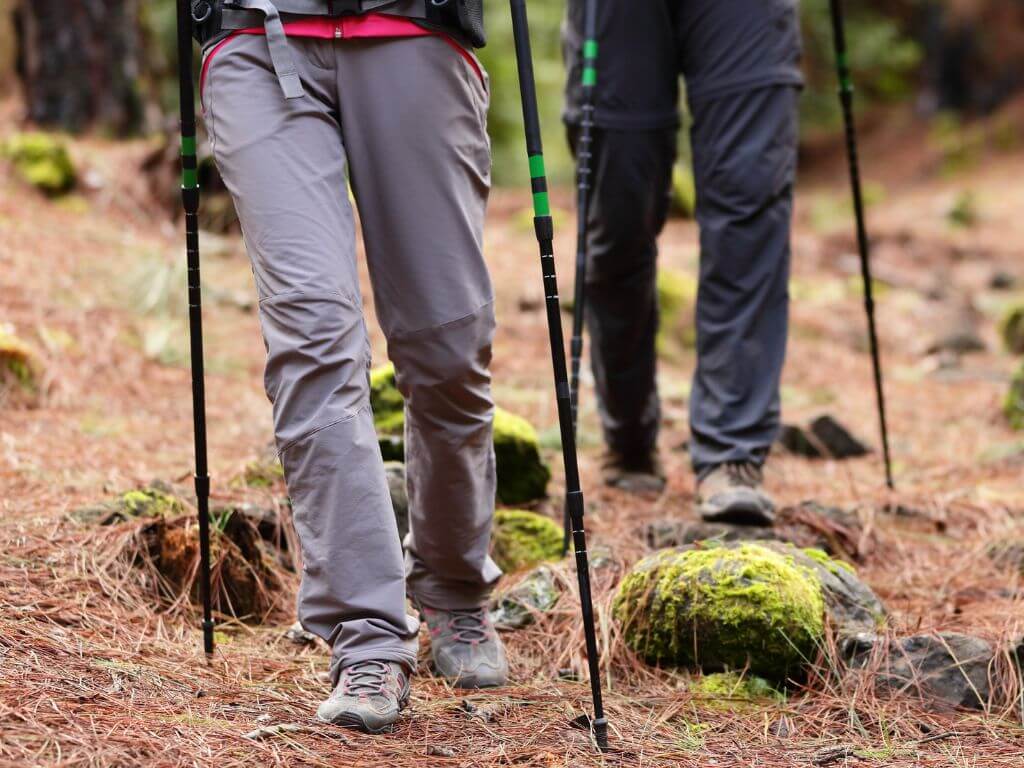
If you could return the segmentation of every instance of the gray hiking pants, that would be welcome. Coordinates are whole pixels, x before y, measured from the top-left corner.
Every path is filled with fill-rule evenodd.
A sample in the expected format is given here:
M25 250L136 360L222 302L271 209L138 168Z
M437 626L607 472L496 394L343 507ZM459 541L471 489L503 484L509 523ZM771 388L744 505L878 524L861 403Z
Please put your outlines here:
M611 0L599 4L599 55L596 94L593 194L589 225L589 265L586 288L590 352L605 439L612 449L630 456L650 451L656 443L660 413L656 381L655 339L658 323L656 283L657 239L667 217L678 127L679 76L684 75L693 123L691 132L701 249L700 284L696 310L697 362L690 403L691 459L698 474L726 461L763 462L776 436L780 417L779 388L786 347L788 315L789 241L797 151L797 97L802 80L799 65L801 52L797 0ZM580 60L583 0L570 0L564 39L569 80L565 116L574 147L581 113Z
M441 37L341 41L293 38L289 42L306 95L286 101L272 68L265 37L244 35L229 40L208 66L202 96L214 156L239 214L259 296L259 315L267 352L265 383L303 555L299 621L334 648L332 671L367 658L416 664L418 622L406 613L406 591L429 606L473 608L485 601L500 572L488 555L495 491L489 363L494 325L492 286L482 256L482 231L490 180L490 152L486 132L487 88L471 65ZM369 403L370 352L356 265L356 227L345 184L349 178L359 210L376 311L406 404L406 453L411 526L405 568Z

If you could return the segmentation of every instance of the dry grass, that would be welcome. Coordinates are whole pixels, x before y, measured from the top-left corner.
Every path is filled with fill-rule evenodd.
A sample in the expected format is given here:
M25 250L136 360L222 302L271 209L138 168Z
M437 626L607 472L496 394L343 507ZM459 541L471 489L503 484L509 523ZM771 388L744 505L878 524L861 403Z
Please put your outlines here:
M147 565L134 559L141 523L93 529L71 523L68 510L156 478L187 484L191 454L188 373L170 357L146 356L147 308L137 294L139 264L163 265L179 251L179 233L121 195L99 191L75 206L37 200L0 176L0 320L40 347L49 387L37 409L0 411L0 764L72 766L300 765L405 766L805 766L809 765L1016 766L1024 763L1024 701L1019 674L1004 654L991 671L996 693L988 712L932 712L909 697L879 697L866 676L838 677L825 648L818 669L781 704L731 706L691 694L686 672L647 668L626 653L609 613L618 571L648 551L642 529L654 519L689 516L694 486L681 445L686 435L687 358L662 370L669 490L658 500L635 500L598 487L596 419L589 387L583 409L583 466L592 543L611 550L616 566L598 573L594 587L614 752L602 757L568 721L589 709L588 687L563 673L585 671L577 602L569 595L541 622L507 636L517 686L469 697L421 674L408 719L390 736L371 738L315 724L311 715L325 690L326 649L298 647L284 639L295 582L286 572L260 622L223 621L214 658L203 659L193 609ZM969 631L1004 647L1024 633L1022 578L989 560L987 545L1024 534L1021 441L1001 423L997 408L1013 360L995 350L993 317L1010 297L985 290L985 276L997 266L1017 272L1024 235L1018 179L1024 158L1016 155L978 169L969 181L978 191L983 222L972 232L949 231L939 211L951 188L929 183L897 187L885 209L874 211L880 269L895 283L880 299L899 487L895 495L882 490L877 457L836 464L777 456L768 480L784 504L810 499L858 508L864 533L853 542L846 531L828 531L859 554L858 570L889 606L893 633ZM814 289L796 301L783 405L791 422L827 408L868 440L874 437L873 400L857 293L848 289L850 239L814 229L809 212L825 190L801 197L794 270L800 284ZM282 489L242 490L227 483L268 441L269 419L259 380L262 353L253 313L230 302L207 302L211 452L217 502L276 501ZM539 280L532 234L519 224L522 194L496 194L488 235L502 324L495 349L498 401L544 427L555 423L542 313L518 311L518 298ZM974 295L988 318L983 330L994 350L968 359L955 374L934 375L915 352L935 307L903 277L931 275ZM251 278L234 242L206 257L207 296L245 294ZM128 178L144 149L91 142L74 149L110 180ZM678 269L693 269L696 257L693 225L674 222L664 240L664 259ZM571 228L563 220L559 244L563 282L572 257ZM557 517L558 471L544 509ZM556 574L570 588L576 577L565 563Z

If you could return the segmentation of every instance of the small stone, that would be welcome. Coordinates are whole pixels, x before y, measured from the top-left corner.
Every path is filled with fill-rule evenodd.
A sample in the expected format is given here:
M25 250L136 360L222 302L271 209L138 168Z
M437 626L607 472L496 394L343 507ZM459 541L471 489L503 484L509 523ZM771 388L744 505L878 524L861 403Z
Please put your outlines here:
M992 290L1011 290L1017 285L1017 277L1012 273L1004 269L998 268L989 276L988 287Z
M983 351L987 348L979 332L979 313L969 298L961 299L955 306L944 311L934 324L938 329L935 335L925 346L924 353L930 355L945 351L953 352L959 355Z
M296 621L285 633L285 638L293 644L302 646L315 645L319 638L304 629L300 622Z
M777 442L785 451L793 455L814 459L824 458L824 451L814 438L799 426L789 424L781 427Z
M992 691L989 679L989 669L995 655L992 645L983 639L953 632L941 632L890 640L866 634L857 636L856 641L847 643L843 650L852 651L850 666L854 668L878 668L875 683L878 689L913 695L935 708L961 707L971 709L982 709L988 704Z
M857 753L855 747L848 745L839 745L821 748L816 752L811 761L814 766L827 766L842 760L844 764L851 758L855 758Z
M533 623L536 613L545 613L554 608L561 596L561 591L551 568L541 565L529 574L511 589L498 596L490 616L493 623L498 629L507 630L519 629Z
M243 735L245 739L257 741L263 740L286 734L297 733L301 733L308 730L307 726L295 723L282 723L258 728Z
M455 751L450 748L437 745L428 745L425 751L426 756L434 756L438 757L451 758L455 757Z
M865 444L852 435L850 431L829 414L817 417L810 425L810 432L824 448L828 455L834 459L839 460L867 455L870 451Z

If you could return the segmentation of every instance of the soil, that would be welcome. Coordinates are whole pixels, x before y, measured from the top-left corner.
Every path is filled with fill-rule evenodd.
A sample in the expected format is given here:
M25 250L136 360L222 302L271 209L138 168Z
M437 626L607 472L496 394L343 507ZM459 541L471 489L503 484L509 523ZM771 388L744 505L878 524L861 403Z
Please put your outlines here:
M597 578L595 600L614 753L601 756L569 721L590 708L577 601L563 598L549 616L507 636L515 686L468 696L418 673L409 714L393 734L372 738L315 723L312 712L327 692L325 647L298 647L284 638L292 617L282 610L261 623L221 622L215 656L201 654L197 616L187 602L159 603L141 571L117 560L133 522L100 530L70 520L67 512L160 478L188 493L193 455L182 237L136 171L151 146L90 139L71 144L86 186L58 202L24 188L0 167L0 319L40 351L46 386L35 405L0 411L0 765L119 765L662 766L755 765L1018 766L1024 762L1024 700L1011 664L991 670L1001 694L984 713L935 710L907 696L878 694L868 682L843 680L826 667L780 702L725 708L689 690L686 671L648 669L625 651L610 613L615 579ZM1024 298L1024 149L983 132L968 159L901 114L878 124L863 149L897 490L885 489L845 171L840 158L823 151L799 190L793 243L792 334L781 396L786 423L804 424L827 411L873 449L869 455L840 462L775 453L766 480L781 507L809 501L856 510L861 525L858 570L889 608L892 635L965 632L1007 649L1024 634L1024 576L986 556L992 544L1024 537L1024 436L1011 430L1000 413L1002 399L1019 360L1001 349L996 325L1005 308ZM251 275L239 239L203 237L208 419L214 505L280 500L282 487L250 488L232 482L272 439ZM493 370L497 403L535 423L554 471L550 499L536 508L560 520L561 473L544 311L531 298L541 277L524 189L494 191L485 247L496 285L499 323ZM656 519L693 519L694 482L684 447L692 351L660 367L664 417L661 446L670 482L661 497L637 499L600 486L598 466L601 441L590 377L584 380L581 408L581 458L591 542L627 566L649 551L644 528ZM985 351L939 359L921 352L937 316L966 297L978 308ZM661 263L683 272L697 269L698 249L695 223L674 219L662 238ZM571 189L554 194L562 293L570 294L574 245ZM370 323L376 361L385 361L383 337ZM285 575L280 586L290 605L296 578ZM571 564L562 563L557 577L572 584ZM372 317L372 295L363 269L364 296Z

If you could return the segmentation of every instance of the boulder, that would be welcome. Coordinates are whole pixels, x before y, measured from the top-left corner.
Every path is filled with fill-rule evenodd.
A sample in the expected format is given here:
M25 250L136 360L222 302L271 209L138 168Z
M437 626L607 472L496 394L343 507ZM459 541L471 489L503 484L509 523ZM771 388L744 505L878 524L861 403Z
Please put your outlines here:
M497 407L494 416L494 445L497 469L498 499L506 505L522 504L545 497L551 472L541 455L538 435L533 426L524 419ZM371 371L371 404L382 455L386 461L404 461L404 402L395 384L395 371L393 365L389 364Z
M492 557L505 572L512 572L526 570L547 561L557 561L562 557L563 534L562 526L551 519L535 513L519 510L496 510L492 538Z
M545 497L551 474L549 466L542 460L537 432L529 421L496 407L494 418L494 445L497 473L497 497L502 503L510 505L521 504Z
M983 639L953 632L941 632L901 638L886 638L870 633L863 633L847 639L842 646L852 669L867 669L875 674L875 685L878 690L912 695L939 709L954 707L982 709L988 704L992 694L989 672L995 658L993 646Z
M30 132L11 135L0 147L0 154L10 161L16 175L24 182L51 196L61 195L71 190L76 184L76 172L65 143L55 135L39 132Z
M497 596L492 605L490 616L492 621L498 629L509 630L522 628L532 623L537 613L545 613L554 608L561 596L561 590L552 568L542 564L529 573L513 587Z
M409 516L409 506L404 463L388 460L385 464L385 472L392 504L396 519L400 539L403 543L410 529Z
M757 543L745 542L725 546L664 550L642 560L622 580L612 610L621 627L626 645L648 662L697 667L707 671L744 669L774 681L786 680L815 658L824 634L825 601L815 570L787 555Z

